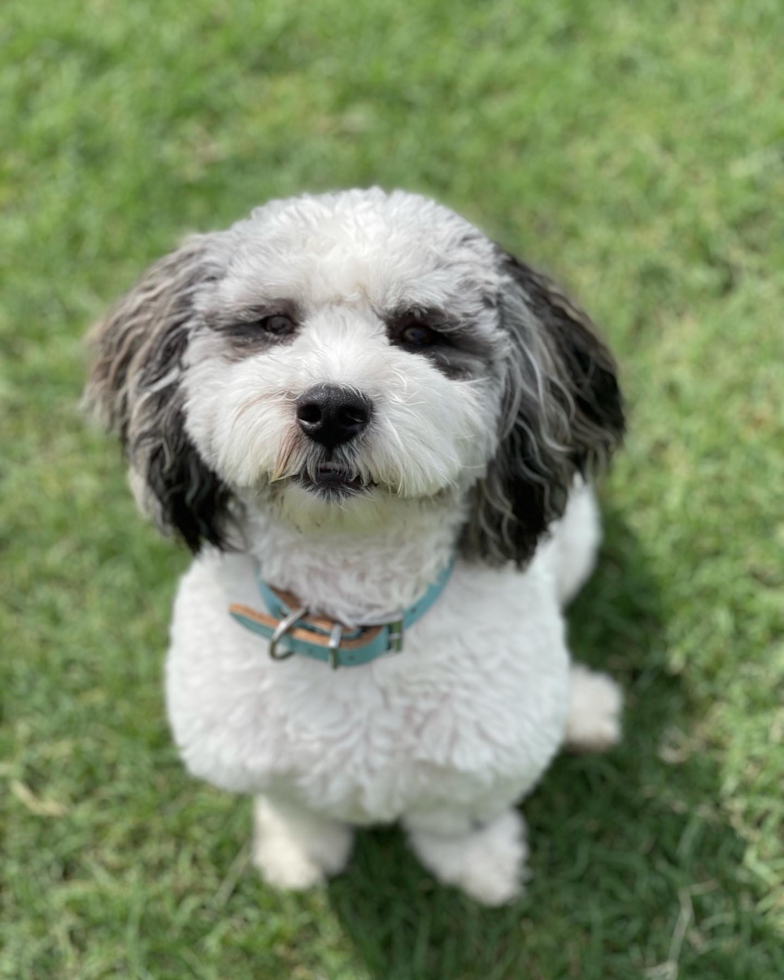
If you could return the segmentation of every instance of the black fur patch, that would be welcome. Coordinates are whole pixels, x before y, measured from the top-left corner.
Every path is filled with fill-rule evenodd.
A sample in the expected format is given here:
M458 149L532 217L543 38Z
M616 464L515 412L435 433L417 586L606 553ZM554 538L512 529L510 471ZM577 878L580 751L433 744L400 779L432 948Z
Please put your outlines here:
M149 452L147 467L147 481L160 506L162 520L179 534L192 552L197 553L204 542L226 551L230 548L227 531L231 493L213 471L204 463L186 432L182 410L179 408L167 415L167 432L164 440L159 434Z
M118 301L99 326L94 338L97 355L86 396L110 430L116 431L132 469L143 478L156 505L151 509L163 528L174 530L195 553L204 541L220 548L229 548L227 531L230 520L230 491L201 458L185 430L181 390L183 360L194 324L194 297L198 290L219 278L219 270L207 259L207 236L196 236L175 252L155 263L134 288Z
M615 360L590 320L549 278L511 256L506 257L506 268L525 292L530 307L552 337L570 384L570 393L574 400L576 421L585 420L596 428L591 439L576 433L575 461L582 472L611 452L622 440L625 430L625 416ZM563 389L555 388L554 395L563 399Z
M461 542L465 554L496 564L512 560L522 566L532 557L538 542L552 522L563 515L577 473L587 478L607 461L624 436L625 420L615 361L591 322L550 279L499 249L499 263L509 282L498 303L503 328L509 333L513 341L506 386L517 384L520 390L507 391L507 402L516 408L515 418L503 419L505 434L483 480L474 488L471 514Z

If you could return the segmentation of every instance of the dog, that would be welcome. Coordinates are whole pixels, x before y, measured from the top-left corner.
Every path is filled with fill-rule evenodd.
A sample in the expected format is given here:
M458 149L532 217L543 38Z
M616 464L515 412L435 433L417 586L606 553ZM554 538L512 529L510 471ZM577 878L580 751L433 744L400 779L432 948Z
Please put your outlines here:
M605 750L619 739L622 695L610 677L569 662L563 609L593 569L601 525L592 480L623 438L624 414L615 361L589 319L547 277L512 256L457 214L422 196L373 188L271 201L225 231L194 236L154 265L97 326L86 401L122 443L136 500L164 532L179 536L196 555L176 594L166 672L167 711L173 735L188 771L220 788L254 796L254 862L269 886L308 889L347 867L354 827L400 822L418 858L435 877L492 907L518 897L527 875L525 825L517 804L533 789L560 747Z

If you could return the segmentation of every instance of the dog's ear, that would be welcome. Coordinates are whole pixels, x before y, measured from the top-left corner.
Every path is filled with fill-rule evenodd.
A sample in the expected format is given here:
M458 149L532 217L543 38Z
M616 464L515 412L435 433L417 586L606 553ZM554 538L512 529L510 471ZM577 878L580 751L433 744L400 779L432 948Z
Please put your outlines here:
M94 351L94 363L84 401L109 430L118 434L130 468L130 479L136 498L164 532L176 532L195 553L203 542L226 548L230 519L230 491L200 456L185 428L183 393L181 387L185 355L196 318L194 300L199 291L222 275L213 245L217 236L192 236L179 249L154 264L139 281L94 328L89 339Z
M538 541L551 522L562 515L577 474L586 478L608 459L623 437L624 415L615 361L587 316L573 304L551 280L499 249L498 258L502 286L497 300L502 328L509 342L498 448L485 476L474 489L471 512L462 543L466 554L496 563L512 560L521 565L531 557Z

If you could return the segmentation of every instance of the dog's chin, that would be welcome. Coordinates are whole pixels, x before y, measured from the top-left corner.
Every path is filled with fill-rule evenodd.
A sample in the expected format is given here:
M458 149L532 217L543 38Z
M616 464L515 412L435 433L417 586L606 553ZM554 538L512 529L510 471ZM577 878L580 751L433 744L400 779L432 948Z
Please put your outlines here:
M443 491L425 495L401 493L398 487L335 464L328 463L308 467L296 474L272 483L269 502L277 516L305 533L367 534L409 519L412 511L444 502Z
M419 513L424 509L454 506L457 499L465 495L467 487L456 481L444 479L445 474L425 473L415 469L408 473L390 466L382 467L374 466L367 461L353 461L347 458L323 458L305 460L294 472L282 477L268 476L260 486L256 506L268 506L277 517L307 533L338 533L365 534L410 518L413 513Z
M349 474L322 474L311 472L290 477L273 484L271 504L278 517L305 533L366 533L387 523L400 503L380 485L365 483Z

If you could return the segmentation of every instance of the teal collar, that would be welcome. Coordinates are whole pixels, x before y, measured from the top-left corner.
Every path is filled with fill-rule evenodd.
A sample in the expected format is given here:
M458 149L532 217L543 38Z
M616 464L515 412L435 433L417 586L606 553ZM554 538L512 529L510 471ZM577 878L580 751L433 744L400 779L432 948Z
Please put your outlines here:
M398 619L390 623L375 626L351 628L325 617L311 615L291 594L274 589L261 580L257 573L257 584L268 613L264 614L244 605L232 604L229 608L230 615L245 628L269 640L269 655L276 660L286 659L296 653L328 663L334 668L366 664L384 654L402 652L405 631L424 615L439 597L451 574L454 564L453 558L422 596L404 611Z

